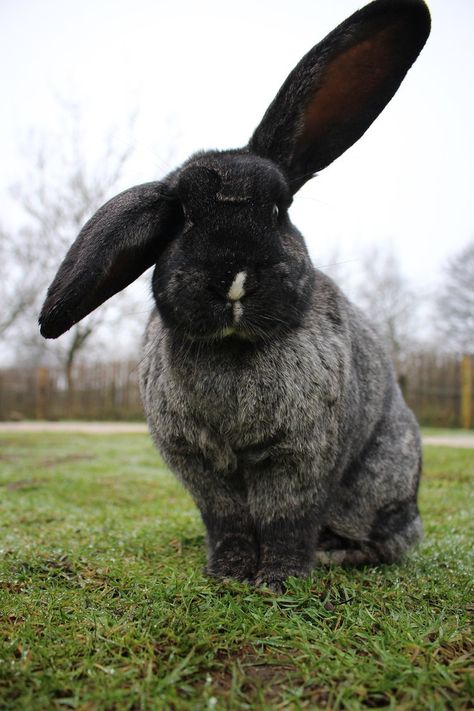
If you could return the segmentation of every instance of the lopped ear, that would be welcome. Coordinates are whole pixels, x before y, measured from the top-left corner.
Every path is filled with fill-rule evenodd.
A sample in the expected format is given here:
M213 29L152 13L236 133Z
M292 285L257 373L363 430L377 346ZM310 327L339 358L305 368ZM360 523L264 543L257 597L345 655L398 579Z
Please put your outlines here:
M49 288L39 319L41 334L47 338L57 338L110 297L134 281L148 268L153 265L173 236L180 218L178 203L173 199L164 183L152 182L131 188L113 198L100 208L86 224L69 250L54 280Z
M425 44L430 31L430 15L424 0L376 0L351 16L306 54L290 74L265 114L249 143L250 150L279 164L285 172L295 193L316 172L324 168L360 138L394 95L408 70Z

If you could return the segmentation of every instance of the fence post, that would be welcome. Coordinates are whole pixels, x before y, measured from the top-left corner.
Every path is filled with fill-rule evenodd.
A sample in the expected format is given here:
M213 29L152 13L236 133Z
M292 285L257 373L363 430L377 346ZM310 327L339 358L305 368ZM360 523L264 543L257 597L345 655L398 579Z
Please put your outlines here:
M461 413L462 427L465 429L470 429L472 421L472 383L471 360L470 355L463 355L461 362Z
M38 367L36 373L36 405L35 412L37 421L46 419L46 392L48 377L48 369L45 367Z

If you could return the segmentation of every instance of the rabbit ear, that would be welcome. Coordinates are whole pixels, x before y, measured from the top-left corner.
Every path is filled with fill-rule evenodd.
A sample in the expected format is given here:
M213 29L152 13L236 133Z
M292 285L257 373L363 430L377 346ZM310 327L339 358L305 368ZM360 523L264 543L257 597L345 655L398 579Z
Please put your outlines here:
M428 9L423 0L376 0L347 19L304 56L288 77L264 116L249 143L250 150L279 164L285 172L295 192L315 173L328 165L361 137L396 92L406 73L423 47L430 32L430 17Z
M54 280L49 288L39 319L41 334L47 338L55 338L61 335L111 296L124 288L136 279L148 268L153 265L174 234L180 214L177 201L173 200L164 183L152 182L131 188L113 198L100 208L86 224L69 250Z

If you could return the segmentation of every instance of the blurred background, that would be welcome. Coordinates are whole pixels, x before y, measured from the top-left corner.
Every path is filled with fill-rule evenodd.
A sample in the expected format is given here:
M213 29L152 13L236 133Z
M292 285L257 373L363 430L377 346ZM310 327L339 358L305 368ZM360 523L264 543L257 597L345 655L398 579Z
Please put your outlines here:
M37 317L45 292L63 256L83 224L100 205L122 189L163 176L197 149L244 146L287 74L306 51L363 3L356 0L241 1L234 4L213 1L113 0L4 0L0 6L0 72L3 95L0 131L0 419L141 419L142 415L137 386L137 367L143 330L152 304L148 273L57 341L45 341L38 335ZM423 425L473 427L474 323L474 139L474 94L472 90L474 5L473 0L431 0L433 27L429 41L392 102L359 143L297 193L290 215L305 236L315 264L329 275L377 323L387 342L405 395Z

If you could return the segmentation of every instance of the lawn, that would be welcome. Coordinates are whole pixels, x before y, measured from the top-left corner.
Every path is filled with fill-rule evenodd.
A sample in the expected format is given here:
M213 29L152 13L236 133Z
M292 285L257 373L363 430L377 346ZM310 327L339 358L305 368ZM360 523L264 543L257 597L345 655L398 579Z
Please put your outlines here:
M318 569L308 581L291 580L284 596L238 584L206 579L201 572L205 558L203 527L191 501L167 471L145 435L15 434L0 431L0 708L4 711L75 709L86 711L178 709L473 709L473 645L468 620L474 608L472 592L474 451L427 447L421 501L427 539L403 565L354 570Z

